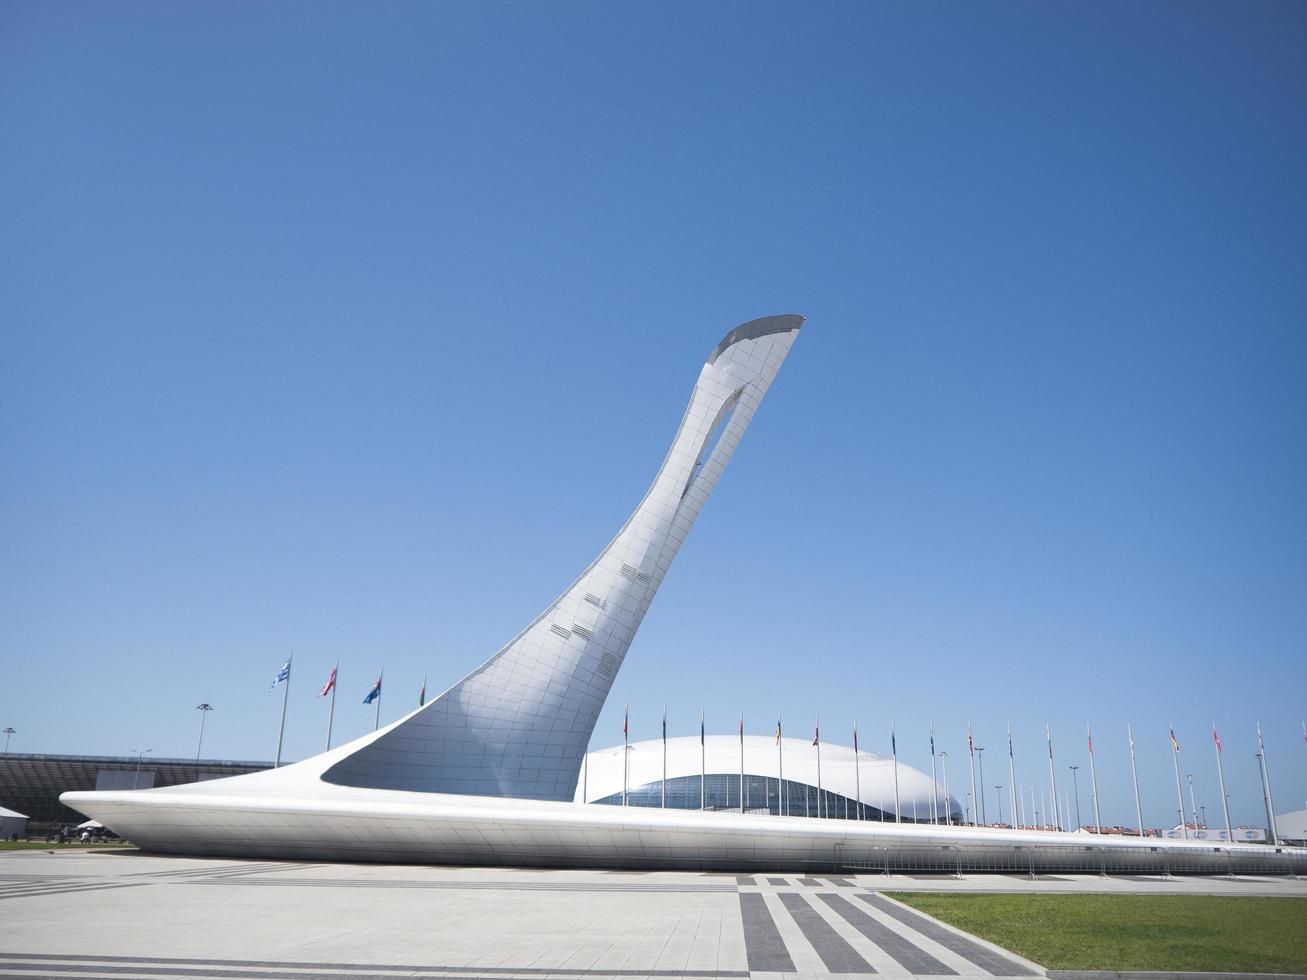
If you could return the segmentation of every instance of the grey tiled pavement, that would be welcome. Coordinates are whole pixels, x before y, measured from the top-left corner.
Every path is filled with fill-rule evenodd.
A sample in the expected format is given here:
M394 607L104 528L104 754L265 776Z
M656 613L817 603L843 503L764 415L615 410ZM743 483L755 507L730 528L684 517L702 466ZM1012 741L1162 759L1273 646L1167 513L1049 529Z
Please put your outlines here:
M10 977L121 980L169 977L302 980L306 978L491 977L495 978L664 977L751 977L873 975L895 980L912 976L950 977L1043 976L1040 968L877 894L884 890L1103 891L1307 895L1307 883L1282 879L1105 879L1068 876L1036 881L1008 876L970 876L962 880L898 876L653 873L288 863L151 857L132 853L0 852L0 980Z

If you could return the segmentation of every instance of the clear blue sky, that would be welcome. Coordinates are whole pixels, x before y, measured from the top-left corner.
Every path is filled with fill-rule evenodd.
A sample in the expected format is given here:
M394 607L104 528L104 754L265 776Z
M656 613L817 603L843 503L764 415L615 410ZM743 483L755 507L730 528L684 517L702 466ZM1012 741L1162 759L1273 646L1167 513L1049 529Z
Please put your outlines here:
M266 690L286 652L296 652L286 755L317 751L327 714L315 691L340 658L339 738L367 731L372 711L358 703L384 664L384 720L463 676L545 606L609 539L655 472L703 359L727 328L763 313L803 312L809 324L647 617L594 738L596 747L620 740L622 701L631 700L634 735L653 737L665 701L674 732L690 733L704 704L712 730L769 732L779 711L798 735L820 710L827 739L844 742L856 714L866 747L886 752L892 717L904 761L928 769L927 722L933 718L959 788L968 717L988 754L987 783L1006 785L1003 726L1014 723L1022 783L1047 776L1041 730L1052 723L1060 765L1085 764L1084 722L1095 723L1105 820L1133 820L1124 725L1134 720L1148 822L1175 814L1167 725L1173 717L1209 818L1220 809L1209 724L1221 725L1235 821L1261 821L1253 722L1263 721L1281 811L1307 797L1307 663L1307 63L1302 3L1002 4L80 4L8 1L0 9L0 724L18 728L14 751L193 754L200 701L212 702L205 756L270 759L280 699Z

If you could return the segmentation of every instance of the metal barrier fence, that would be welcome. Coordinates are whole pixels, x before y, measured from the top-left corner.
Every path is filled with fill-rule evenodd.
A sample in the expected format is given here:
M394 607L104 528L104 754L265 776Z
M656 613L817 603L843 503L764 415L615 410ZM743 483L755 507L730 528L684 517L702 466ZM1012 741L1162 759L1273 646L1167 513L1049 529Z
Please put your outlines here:
M1118 873L1149 873L1161 875L1194 874L1218 875L1263 874L1296 876L1307 873L1307 849L1280 847L1169 847L1162 845L1001 845L980 843L968 845L880 845L857 843L835 844L836 863L843 869L883 872L944 872L961 875L964 871L1037 874L1043 872L1089 873L1103 875Z

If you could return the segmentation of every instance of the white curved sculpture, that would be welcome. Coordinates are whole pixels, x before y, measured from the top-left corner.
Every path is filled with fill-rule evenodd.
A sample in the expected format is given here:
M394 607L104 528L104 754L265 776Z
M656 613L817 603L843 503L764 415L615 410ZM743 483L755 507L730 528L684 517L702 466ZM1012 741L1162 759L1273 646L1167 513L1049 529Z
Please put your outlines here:
M563 594L498 653L405 721L376 737L323 772L324 781L346 786L544 800L572 800L585 747L627 650L667 571L795 340L804 318L792 315L761 318L734 328L712 351L701 371L671 447L643 500L609 545Z
M644 499L611 543L563 595L497 654L436 699L383 729L315 757L286 767L213 781L147 790L63 793L60 799L147 850L176 853L307 859L550 866L804 871L868 867L991 867L1007 869L1288 870L1307 856L1253 846L1212 848L1201 844L1109 838L1088 844L1082 835L732 813L584 805L573 802L584 748L630 643L673 559L792 345L803 318L776 315L732 329L707 358L667 456Z

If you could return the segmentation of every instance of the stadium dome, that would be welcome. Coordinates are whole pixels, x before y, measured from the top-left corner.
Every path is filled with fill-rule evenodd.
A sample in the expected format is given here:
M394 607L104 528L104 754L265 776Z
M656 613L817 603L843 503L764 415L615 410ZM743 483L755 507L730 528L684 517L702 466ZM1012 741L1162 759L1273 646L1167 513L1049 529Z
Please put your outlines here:
M861 819L895 821L895 776L893 759L831 743L821 743L818 775L818 748L806 739L784 738L780 747L772 736L745 736L743 740L743 781L741 777L741 738L716 734L701 741L697 736L669 738L666 742L666 807L678 809L740 810L742 794L745 812L800 816L857 819L860 787ZM955 800L945 795L942 778L934 792L931 775L898 763L898 806L902 821L929 823L932 818L931 797L936 794L938 820L944 823L946 810L954 823L962 821L961 808ZM658 739L629 744L629 771L625 773L627 806L663 807L664 768L663 741ZM577 788L576 801L622 806L624 775L623 746L619 745L588 753ZM784 787L777 784L781 766L784 772Z

